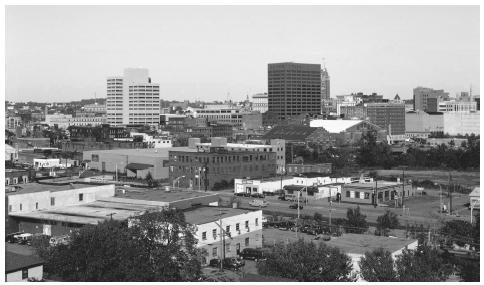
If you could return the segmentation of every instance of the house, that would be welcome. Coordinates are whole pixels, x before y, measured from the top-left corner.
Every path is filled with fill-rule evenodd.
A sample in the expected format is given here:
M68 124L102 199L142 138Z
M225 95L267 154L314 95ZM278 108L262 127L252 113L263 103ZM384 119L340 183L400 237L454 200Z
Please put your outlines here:
M474 209L480 209L480 187L475 187L473 191L469 194L470 202L470 207Z
M7 144L5 144L5 161L11 161L13 162L18 160L18 150L15 148Z
M358 281L364 281L359 273L360 268L359 266L359 262L366 252L370 252L376 249L381 248L391 253L393 259L395 260L398 255L401 255L404 249L415 250L418 245L418 240L407 239L392 237L376 236L372 235L350 234L344 234L344 235L326 242L326 245L338 248L345 253L351 258L353 267L353 272L358 274Z
M33 255L23 255L16 253L7 250L5 254L5 266L6 282L19 282L33 280L39 281L43 279L43 267L44 261L38 257Z

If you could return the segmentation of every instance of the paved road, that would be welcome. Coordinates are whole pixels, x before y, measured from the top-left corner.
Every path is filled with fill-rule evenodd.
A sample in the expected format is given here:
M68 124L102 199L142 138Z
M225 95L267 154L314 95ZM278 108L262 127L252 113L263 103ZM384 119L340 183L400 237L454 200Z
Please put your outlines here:
M470 211L466 209L464 205L468 200L468 195L453 195L453 209L460 214L460 217L450 216L444 214L441 216L439 212L440 199L439 196L439 191L427 191L428 194L424 196L413 197L405 201L405 205L410 208L409 213L404 214L402 208L386 207L376 207L369 205L360 205L361 212L367 216L367 221L371 223L376 223L377 217L383 214L387 209L396 213L399 217L401 224L412 224L437 225L441 220L458 219L470 220ZM326 198L319 200L311 200L308 205L303 205L303 209L300 211L300 215L313 215L317 212L323 215L323 217L329 217L330 213L330 205ZM288 208L293 202L278 200L276 196L266 196L265 200L270 204L266 207L262 208L263 210L291 214L297 214L297 210ZM356 204L342 203L333 203L331 211L332 218L346 218L346 213L348 208L355 208ZM236 197L240 202L240 207L258 209L248 204L255 198L241 197ZM226 198L233 197L233 192L227 191L216 192ZM449 200L444 194L443 202L447 204Z

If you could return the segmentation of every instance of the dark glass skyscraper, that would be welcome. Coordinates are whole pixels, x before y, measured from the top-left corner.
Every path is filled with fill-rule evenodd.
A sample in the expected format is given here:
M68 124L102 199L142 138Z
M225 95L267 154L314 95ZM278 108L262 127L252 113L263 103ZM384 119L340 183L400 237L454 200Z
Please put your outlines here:
M303 113L320 114L321 110L321 64L307 64L287 62L285 63L274 63L268 65L268 111L276 114L279 120L284 120L296 115L299 115Z

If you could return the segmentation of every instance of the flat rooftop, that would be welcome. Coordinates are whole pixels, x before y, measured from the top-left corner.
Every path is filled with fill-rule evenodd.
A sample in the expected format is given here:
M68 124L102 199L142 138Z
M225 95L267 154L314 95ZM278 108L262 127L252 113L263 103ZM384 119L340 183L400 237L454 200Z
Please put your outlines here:
M366 252L372 251L375 249L382 248L391 252L392 253L416 241L411 239L395 238L379 236L370 235L352 234L344 234L341 236L336 238L332 238L329 242L324 242L329 246L340 248L344 253L363 254Z
M40 192L47 191L53 192L69 190L74 189L79 189L91 187L96 187L96 185L82 184L60 185L51 185L35 183L26 183L28 184L23 184L15 185L18 191L14 192L6 193L6 195L16 195L20 194Z
M11 213L8 215L15 217L32 219L37 220L47 220L70 223L83 224L96 224L105 220L111 219L118 220L124 220L130 217L138 215L149 209L154 209L163 207L163 205L157 205L154 203L148 203L144 204L134 200L131 204L127 198L123 201L119 201L115 199L106 198L94 202L81 205L74 206L58 207L53 209L37 211L25 213Z
M124 149L104 150L100 150L84 151L84 153L104 154L125 155L138 156L161 157L168 157L170 151L197 152L197 149L186 147L166 147L164 148L156 148L134 149Z
M187 222L191 224L198 225L212 222L229 217L245 214L251 212L256 212L252 211L240 209L228 208L212 207L206 206L208 207L202 207L190 209L184 211L186 223Z
M138 200L156 201L163 202L174 202L203 197L216 196L219 194L187 190L188 191L172 191L168 192L161 190L153 190L141 189L138 191L126 191L126 194L116 194L116 198L122 198Z

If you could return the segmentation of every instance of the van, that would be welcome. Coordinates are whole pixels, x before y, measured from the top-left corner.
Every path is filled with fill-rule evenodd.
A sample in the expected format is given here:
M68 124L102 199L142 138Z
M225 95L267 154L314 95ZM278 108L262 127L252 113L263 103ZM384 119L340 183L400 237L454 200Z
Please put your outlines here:
M257 248L246 248L242 250L239 255L242 259L255 260L253 261L263 260L265 259L267 255L265 251L263 249Z
M31 242L32 238L33 235L30 233L24 233L17 236L16 236L18 244L29 244Z

